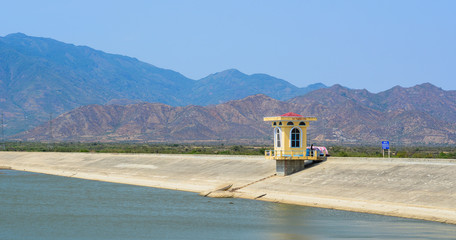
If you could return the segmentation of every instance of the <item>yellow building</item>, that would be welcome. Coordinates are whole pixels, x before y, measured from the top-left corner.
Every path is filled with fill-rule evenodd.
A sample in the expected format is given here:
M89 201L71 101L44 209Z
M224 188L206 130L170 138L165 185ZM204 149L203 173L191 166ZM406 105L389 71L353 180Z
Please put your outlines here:
M287 175L303 169L306 160L321 161L327 158L325 155L320 153L317 149L313 149L312 147L308 148L307 141L307 127L309 126L309 122L313 121L317 121L317 117L305 117L295 113L290 112L279 116L271 117L265 117L264 120L270 122L273 128L274 140L274 150L265 150L265 157L268 159L272 159L276 160L277 175Z

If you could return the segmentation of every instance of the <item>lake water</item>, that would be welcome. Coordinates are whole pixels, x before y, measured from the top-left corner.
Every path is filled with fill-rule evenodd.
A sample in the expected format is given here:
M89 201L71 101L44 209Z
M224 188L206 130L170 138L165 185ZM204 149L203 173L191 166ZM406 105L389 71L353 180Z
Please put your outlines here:
M17 239L196 239L372 239L456 239L456 225L376 215L307 207L241 199L219 199L205 198L193 193L85 180L25 172L5 170L0 170L0 240Z

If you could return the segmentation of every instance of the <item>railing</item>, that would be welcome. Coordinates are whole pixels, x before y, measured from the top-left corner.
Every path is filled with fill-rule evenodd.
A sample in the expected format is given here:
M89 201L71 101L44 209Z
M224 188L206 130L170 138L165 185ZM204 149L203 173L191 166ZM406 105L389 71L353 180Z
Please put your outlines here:
M310 151L309 149L305 150L287 150L289 151L281 150L266 150L265 153L265 157L268 159L287 159L294 160L292 159L299 160L320 160L326 158L326 156L319 151L317 150Z

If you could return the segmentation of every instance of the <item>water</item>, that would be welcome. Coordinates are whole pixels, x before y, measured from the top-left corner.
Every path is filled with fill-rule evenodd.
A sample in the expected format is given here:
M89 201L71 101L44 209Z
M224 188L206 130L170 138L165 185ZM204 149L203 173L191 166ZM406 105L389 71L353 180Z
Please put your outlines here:
M0 239L179 239L367 239L456 239L456 226L432 222L368 214L350 212L240 199L219 199L205 198L192 193L93 181L16 171L0 170Z

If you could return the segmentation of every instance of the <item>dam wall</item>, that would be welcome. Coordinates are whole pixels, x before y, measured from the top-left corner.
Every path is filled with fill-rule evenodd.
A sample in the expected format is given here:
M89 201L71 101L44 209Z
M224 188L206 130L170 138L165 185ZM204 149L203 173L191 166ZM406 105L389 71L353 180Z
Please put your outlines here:
M210 196L214 190L223 189L215 192L225 196L244 198L328 208L428 220L456 224L456 160L426 159L341 158L332 158L320 163L308 163L303 171L287 176L275 176L275 161L266 159L262 156L185 155L157 154L112 154L90 153L62 153L0 152L0 166L17 170L35 172L70 177L178 190L205 193Z

